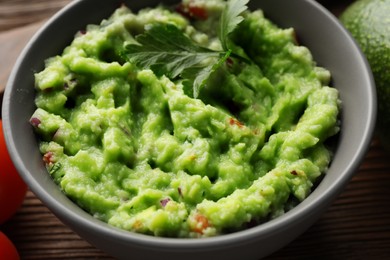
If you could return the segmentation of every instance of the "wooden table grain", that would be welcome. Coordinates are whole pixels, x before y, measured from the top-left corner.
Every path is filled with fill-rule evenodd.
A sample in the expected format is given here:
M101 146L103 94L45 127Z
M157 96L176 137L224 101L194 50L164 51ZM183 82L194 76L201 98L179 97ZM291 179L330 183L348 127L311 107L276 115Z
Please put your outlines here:
M346 188L316 223L300 236L284 248L266 258L269 259L390 259L390 154L383 149L378 139L374 137L369 150L363 162ZM28 191L24 203L14 217L4 224L0 228L14 242L22 259L113 259L110 256L92 246L63 224L38 200L32 192ZM5 59L5 54L10 60L7 65L12 64L23 44L39 26L41 21L51 15L70 0L35 0L31 1L15 0L0 0L0 58ZM323 4L337 15L350 1L324 1ZM0 94L4 87L9 71L9 67L0 67ZM6 47L6 42L18 39L18 46ZM24 8L27 3L34 7L28 13ZM13 17L8 13L11 9L15 12ZM22 15L29 18L21 19ZM4 55L6 48L10 48Z

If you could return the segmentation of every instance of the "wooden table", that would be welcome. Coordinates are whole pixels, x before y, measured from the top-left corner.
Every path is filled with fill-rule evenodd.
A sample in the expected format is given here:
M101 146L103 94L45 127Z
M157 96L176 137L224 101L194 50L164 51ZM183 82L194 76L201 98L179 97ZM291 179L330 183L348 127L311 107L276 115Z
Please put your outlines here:
M268 259L312 259L316 258L327 259L390 259L390 153L386 153L382 148L378 140L374 138L370 149L361 166L345 190L318 221L307 231L283 249L271 255ZM108 255L93 247L64 225L29 191L22 206L15 216L0 228L15 244L20 254L22 259L112 259ZM3 65L6 58L13 61L25 42L39 26L38 21L47 17L70 0L35 0L31 1L15 0L0 0L0 42L0 55ZM350 1L322 1L326 7L337 15ZM9 70L10 60L7 66L0 66L0 92L2 92ZM11 18L5 16L12 9L15 13L15 17ZM11 45L8 43L18 38L18 44ZM27 3L35 8L26 8Z

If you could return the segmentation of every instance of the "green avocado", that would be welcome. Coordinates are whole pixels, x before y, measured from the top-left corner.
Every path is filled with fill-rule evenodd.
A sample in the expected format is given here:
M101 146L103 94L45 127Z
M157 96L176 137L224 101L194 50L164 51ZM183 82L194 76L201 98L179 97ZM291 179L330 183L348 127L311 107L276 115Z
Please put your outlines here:
M378 98L378 119L377 132L384 146L390 151L390 133L388 130L390 127L390 0L358 0L349 6L340 16L340 20L351 33L358 43L366 56L372 70L376 85Z

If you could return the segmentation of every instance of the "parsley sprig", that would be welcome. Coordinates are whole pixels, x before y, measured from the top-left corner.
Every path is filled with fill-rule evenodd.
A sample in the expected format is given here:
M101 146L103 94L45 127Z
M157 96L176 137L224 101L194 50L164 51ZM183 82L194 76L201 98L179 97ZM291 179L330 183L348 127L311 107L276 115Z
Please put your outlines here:
M126 46L126 56L128 60L143 69L151 69L158 75L165 75L171 79L181 78L192 82L193 92L193 96L197 98L201 89L206 83L211 74L219 68L230 57L241 57L233 53L229 46L229 36L234 30L243 20L241 13L248 9L247 4L250 0L229 0L221 15L218 36L222 47L222 51L217 51L202 47L193 41L178 28L171 24L159 23L147 26L144 33L136 36L137 44L130 44Z

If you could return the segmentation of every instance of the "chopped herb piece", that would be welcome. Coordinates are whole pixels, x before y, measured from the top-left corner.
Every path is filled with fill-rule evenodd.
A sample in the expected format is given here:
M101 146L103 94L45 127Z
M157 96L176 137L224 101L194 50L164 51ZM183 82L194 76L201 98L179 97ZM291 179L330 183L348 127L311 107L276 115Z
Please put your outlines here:
M50 168L49 173L52 175L56 173L62 166L61 163L57 162L59 163L52 164L54 165Z

